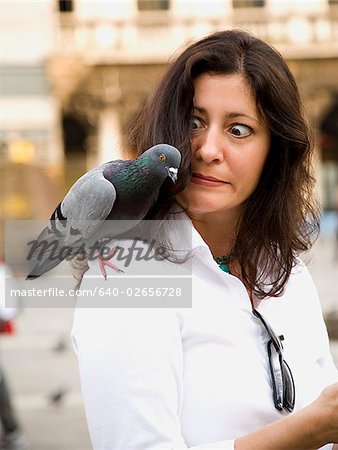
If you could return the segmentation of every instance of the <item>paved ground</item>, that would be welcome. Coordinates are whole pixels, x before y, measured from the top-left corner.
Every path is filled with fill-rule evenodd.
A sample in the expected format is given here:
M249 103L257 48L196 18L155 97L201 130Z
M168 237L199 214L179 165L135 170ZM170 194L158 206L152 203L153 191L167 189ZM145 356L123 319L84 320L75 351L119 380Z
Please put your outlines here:
M15 401L22 423L32 443L32 450L91 450L80 392L76 360L71 347L69 336L73 313L72 309L40 309L26 309L17 321L17 335L1 338L1 361L11 383ZM311 255L311 259L307 259L320 293L324 312L338 311L337 285L338 273L338 259L334 259L334 241L330 237L319 241ZM331 343L333 353L338 366L338 341ZM55 403L51 399L59 398L61 393L61 400Z
M10 336L2 340L1 357L2 364L11 383L14 398L21 421L28 435L32 445L32 450L90 450L91 446L89 440L79 386L79 381L76 361L69 338L69 331L71 327L73 311L69 309L40 309L26 309L17 321L17 333L15 337ZM60 398L61 393L61 399L55 403L55 398Z

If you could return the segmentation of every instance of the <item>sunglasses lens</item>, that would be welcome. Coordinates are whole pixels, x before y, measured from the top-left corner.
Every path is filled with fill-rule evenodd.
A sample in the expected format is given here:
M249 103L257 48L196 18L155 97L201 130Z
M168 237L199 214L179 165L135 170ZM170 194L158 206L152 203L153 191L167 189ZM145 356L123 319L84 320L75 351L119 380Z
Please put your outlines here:
M282 362L283 377L284 383L283 382L284 390L284 407L290 412L292 412L294 408L295 404L295 389L294 382L291 371L288 365L284 359Z
M273 396L275 407L279 410L283 410L283 374L281 368L279 357L278 353L276 352L272 339L268 343L268 351L270 370L273 392Z

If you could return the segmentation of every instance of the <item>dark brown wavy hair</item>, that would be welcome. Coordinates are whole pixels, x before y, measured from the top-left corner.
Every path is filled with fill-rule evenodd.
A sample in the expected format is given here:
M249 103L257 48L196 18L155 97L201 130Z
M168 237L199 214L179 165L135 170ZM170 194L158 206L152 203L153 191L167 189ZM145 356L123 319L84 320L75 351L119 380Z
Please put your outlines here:
M168 68L150 100L143 106L129 134L130 145L141 153L146 149L158 143L166 143L178 147L183 155L178 183L174 186L168 181L163 185L158 202L148 215L149 219L165 219L177 193L185 187L190 178L190 127L194 93L194 79L203 73L224 74L241 74L251 86L258 112L265 118L271 133L271 147L259 183L247 202L238 230L237 238L233 251L241 265L243 282L248 289L261 299L268 296L276 297L282 294L293 267L296 263L298 254L309 249L319 229L319 209L313 190L312 162L313 144L308 126L304 118L299 92L295 81L285 61L277 51L261 40L241 30L228 30L212 34L188 47Z

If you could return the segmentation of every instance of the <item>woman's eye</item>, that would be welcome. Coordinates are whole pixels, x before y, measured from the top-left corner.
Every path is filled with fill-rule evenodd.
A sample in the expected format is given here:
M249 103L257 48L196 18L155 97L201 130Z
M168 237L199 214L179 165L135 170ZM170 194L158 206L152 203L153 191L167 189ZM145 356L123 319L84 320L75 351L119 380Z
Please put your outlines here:
M197 130L203 127L203 125L202 121L198 118L196 117L192 117L191 122L191 127L192 131Z
M230 129L230 131L234 136L239 137L246 137L250 135L252 131L252 128L246 125L236 124L237 125L233 125Z

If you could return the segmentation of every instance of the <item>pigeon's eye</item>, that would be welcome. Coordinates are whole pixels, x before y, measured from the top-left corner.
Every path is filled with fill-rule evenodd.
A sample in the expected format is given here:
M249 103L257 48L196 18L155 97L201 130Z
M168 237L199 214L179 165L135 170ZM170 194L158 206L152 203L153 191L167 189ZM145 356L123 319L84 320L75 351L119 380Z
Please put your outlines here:
M166 157L163 153L159 155L159 160L162 162L166 161Z

